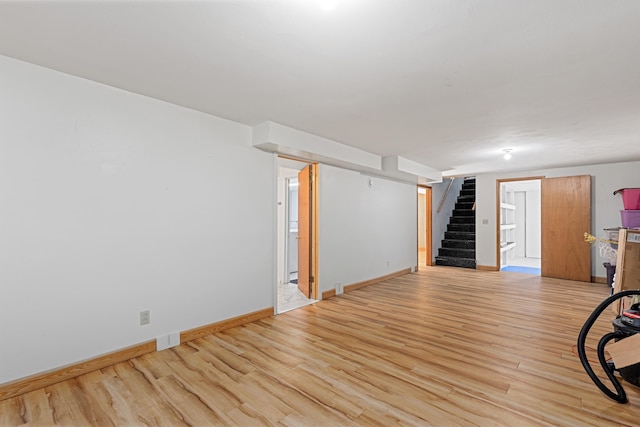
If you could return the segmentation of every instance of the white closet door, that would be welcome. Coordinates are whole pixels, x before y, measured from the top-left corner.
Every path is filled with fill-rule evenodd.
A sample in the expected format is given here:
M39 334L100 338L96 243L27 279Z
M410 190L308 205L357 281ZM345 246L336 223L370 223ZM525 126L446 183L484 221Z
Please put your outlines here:
M526 191L526 247L525 249L526 257L535 258L541 258L541 233L540 229L541 219L541 212L540 191Z
M526 245L527 241L526 228L527 223L526 210L526 191L515 191L514 194L515 216L515 240L516 245L514 249L514 253L515 257L522 258L526 257Z

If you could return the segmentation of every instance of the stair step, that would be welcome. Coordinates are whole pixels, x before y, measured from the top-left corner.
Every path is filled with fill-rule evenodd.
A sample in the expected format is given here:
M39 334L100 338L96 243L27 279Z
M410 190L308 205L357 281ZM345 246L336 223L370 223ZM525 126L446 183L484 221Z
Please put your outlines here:
M445 234L445 238L442 242L442 246L438 251L438 256L435 257L436 261L436 265L449 266L476 269L475 250L475 220L476 218L474 208L476 191L475 184L475 178L465 178L460 191Z
M438 256L448 257L452 257L468 259L475 259L475 249L450 248L440 248L438 252Z
M475 242L475 232L450 231L446 231L445 234L445 239L448 240L471 240Z
M453 232L457 231L464 232L475 232L475 222L473 223L465 223L461 224L457 223L450 223L447 227L447 231Z
M455 205L455 209L470 210L473 208L474 202L456 202Z
M476 259L455 258L457 257L435 256L436 261L436 265L446 266L450 266L476 269Z
M459 240L445 239L441 241L442 245L442 248L454 248L471 249L475 249L475 240Z
M456 201L459 202L470 203L474 203L475 201L475 196L463 195L460 196L459 195Z
M475 215L473 216L459 216L451 217L449 223L452 224L475 224Z
M475 211L471 209L454 209L452 213L453 216L460 217L467 217L471 216L475 217Z

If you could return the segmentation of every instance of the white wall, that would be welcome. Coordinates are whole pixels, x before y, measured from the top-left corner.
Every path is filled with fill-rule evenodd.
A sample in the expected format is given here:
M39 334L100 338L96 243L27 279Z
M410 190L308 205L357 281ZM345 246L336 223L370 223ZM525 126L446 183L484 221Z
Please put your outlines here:
M417 191L415 185L374 177L372 187L367 186L369 177L360 173L320 164L319 175L319 274L320 292L335 289L336 284L347 285L378 277L417 265Z
M630 187L640 187L640 162L627 162L621 163L596 165L496 174L482 174L476 176L476 255L478 265L491 266L496 266L496 179L544 176L549 178L556 177L582 175L592 175L592 225L591 230L584 230L600 237L605 237L603 230L604 228L621 226L620 211L624 208L621 196L612 194L616 189ZM598 277L606 277L606 271L602 264L606 261L599 257L594 246L592 252L592 275ZM482 224L482 219L487 219L489 224Z
M172 331L184 330L273 306L275 254L275 194L276 164L273 155L252 148L250 127L0 56L0 376L1 383L140 343ZM151 310L151 325L139 326L139 311Z

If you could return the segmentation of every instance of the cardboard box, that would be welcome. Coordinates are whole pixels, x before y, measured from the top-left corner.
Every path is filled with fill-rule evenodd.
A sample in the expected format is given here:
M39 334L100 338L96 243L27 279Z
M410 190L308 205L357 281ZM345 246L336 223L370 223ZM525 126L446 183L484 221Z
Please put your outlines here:
M615 367L619 369L625 367L640 363L640 334L636 334L625 339L612 343L607 346L607 350L612 357Z
M624 290L633 290L640 289L640 230L634 230L620 229L618 247L618 252L616 266L614 289L614 294ZM620 314L624 310L630 307L629 298L624 298L623 300L619 300L612 305L613 309L616 314Z

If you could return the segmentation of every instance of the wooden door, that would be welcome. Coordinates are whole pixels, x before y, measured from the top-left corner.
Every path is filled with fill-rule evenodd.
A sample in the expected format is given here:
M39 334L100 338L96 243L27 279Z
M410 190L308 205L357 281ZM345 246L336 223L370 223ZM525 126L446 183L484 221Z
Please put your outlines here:
M426 207L425 211L426 217L426 265L430 267L433 263L432 248L432 191L431 187L425 187L426 191Z
M591 231L591 177L588 175L541 179L541 244L542 248L541 276L589 282L591 281L591 249L589 244L584 241L584 233Z
M298 278L298 288L308 299L311 294L311 258L312 250L311 245L312 241L311 236L312 214L312 193L311 189L312 177L312 164L302 169L298 174Z
M432 189L429 187L418 185L418 199L417 203L418 207L418 227L418 270L421 265L432 266Z

